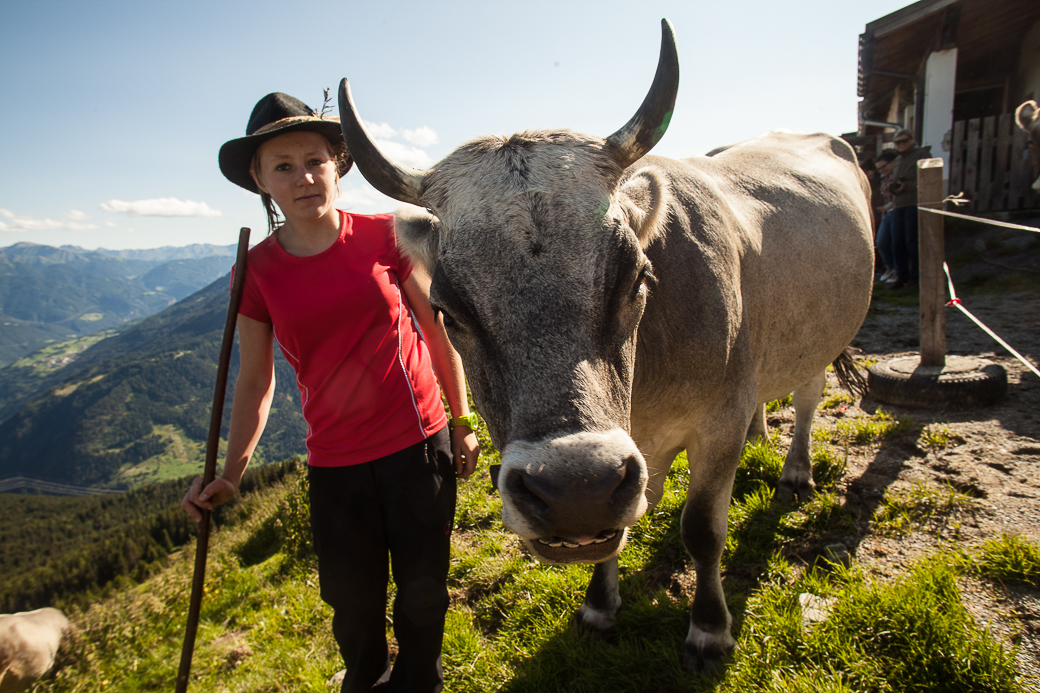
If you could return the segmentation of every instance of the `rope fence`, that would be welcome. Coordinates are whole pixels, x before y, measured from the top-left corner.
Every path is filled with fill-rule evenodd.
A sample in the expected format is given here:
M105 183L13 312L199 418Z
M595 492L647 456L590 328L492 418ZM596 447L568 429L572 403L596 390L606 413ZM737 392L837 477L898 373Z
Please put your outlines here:
M1000 227L1018 230L1022 230L1040 234L1040 228L1015 224L976 217L937 209L933 209L923 205L919 205L917 209L935 214L969 220Z
M950 195L937 202L918 204L918 210L934 214L968 220L999 227L1036 233L1040 233L1040 228L993 220L937 209L945 203L950 203L957 206L969 203L962 192L955 195ZM963 306L961 299L957 297L947 262L941 261L949 291L949 299L946 303L947 307L954 306L1030 370L1034 374L1040 377L1040 370ZM940 177L930 181L941 185L942 159L934 159L919 163L919 185L923 185L922 181L926 181L925 171L930 170ZM924 300L922 292L922 362L924 358L925 328L923 315L924 311ZM938 229L938 259L942 259L942 225ZM945 350L945 339L940 339L940 349ZM937 165L922 165L934 161ZM938 330L942 331L941 322Z
M949 291L951 298L946 305L955 307L958 309L1022 363L1031 371L1040 378L1040 370L1030 362L1016 350L984 324L980 320L964 307L961 301L956 295L948 265L944 262L943 267L947 280Z

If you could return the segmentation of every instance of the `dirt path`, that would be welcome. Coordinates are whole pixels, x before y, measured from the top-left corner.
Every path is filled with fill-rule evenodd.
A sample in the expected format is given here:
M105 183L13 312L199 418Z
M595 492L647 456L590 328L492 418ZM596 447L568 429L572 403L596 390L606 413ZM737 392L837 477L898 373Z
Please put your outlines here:
M942 424L955 435L944 449L931 450L905 435L872 447L851 448L843 488L846 506L861 518L859 534L842 540L859 563L881 577L902 573L911 562L946 545L973 547L1004 534L1018 534L1040 545L1040 379L958 311L947 308L947 353L982 357L1004 366L1008 375L1008 393L998 405L966 411L954 409L904 409L866 399L844 411L822 410L816 424L833 428L842 417L868 417L880 407L898 416L909 416L919 425ZM1034 690L1040 690L1040 591L1026 587L997 588L977 580L965 579L962 585L964 600L977 619L1020 647L1020 668ZM908 491L916 485L950 485L973 499L973 507L930 531L903 536L879 536L869 531L869 521L887 491ZM965 297L965 307L1034 363L1040 363L1040 291ZM880 297L853 344L864 351L859 358L883 361L917 352L918 309L911 296ZM787 409L770 418L788 437L793 426L793 410Z

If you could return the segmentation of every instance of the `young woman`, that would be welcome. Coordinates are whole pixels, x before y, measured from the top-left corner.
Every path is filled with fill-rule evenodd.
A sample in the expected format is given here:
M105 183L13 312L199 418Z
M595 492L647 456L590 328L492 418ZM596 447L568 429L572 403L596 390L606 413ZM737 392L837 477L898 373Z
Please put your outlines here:
M390 690L432 692L443 689L440 652L448 596L446 586L457 477L471 475L480 452L469 415L463 369L428 301L428 280L413 273L411 263L398 251L392 215L364 216L336 210L340 179L352 165L337 120L318 114L293 97L275 92L257 102L243 137L223 144L219 158L222 173L235 184L260 195L268 215L270 235L249 251L243 299L238 318L241 364L235 388L225 465L220 476L204 489L196 478L181 505L194 518L233 497L264 428L275 389L273 365L275 340L296 373L306 419L312 526L322 599L334 609L333 631L347 667L341 691ZM399 651L391 669L385 633L389 553L397 589L393 621ZM454 418L448 422L439 394L442 387Z

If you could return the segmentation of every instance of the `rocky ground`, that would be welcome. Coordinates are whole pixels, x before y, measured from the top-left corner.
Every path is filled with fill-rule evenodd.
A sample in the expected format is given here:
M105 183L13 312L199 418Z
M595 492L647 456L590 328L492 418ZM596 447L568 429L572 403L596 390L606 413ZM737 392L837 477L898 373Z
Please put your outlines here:
M1040 545L1040 379L955 307L946 308L947 353L979 357L1003 366L1007 370L1008 392L996 405L964 410L953 406L911 410L867 399L846 408L820 411L817 424L833 427L841 417L869 416L880 407L898 416L909 416L919 425L942 424L954 435L943 449L931 448L905 435L878 445L851 449L843 488L847 507L860 515L863 532L844 541L857 562L881 576L894 575L911 562L943 545L975 546L1004 534L1018 534ZM952 276L965 307L1035 365L1040 364L1040 234L986 232L948 242L947 256L962 260ZM1033 689L1040 691L1040 590L1019 586L1000 587L966 578L961 585L966 603L977 618L1020 647L1020 667ZM970 508L939 527L905 536L879 536L865 530L886 491L908 490L920 484L948 484L973 499ZM862 350L858 358L869 363L918 353L919 310L914 292L904 289L898 292L878 290L870 313L853 345ZM770 423L789 434L794 412L789 409L772 416Z

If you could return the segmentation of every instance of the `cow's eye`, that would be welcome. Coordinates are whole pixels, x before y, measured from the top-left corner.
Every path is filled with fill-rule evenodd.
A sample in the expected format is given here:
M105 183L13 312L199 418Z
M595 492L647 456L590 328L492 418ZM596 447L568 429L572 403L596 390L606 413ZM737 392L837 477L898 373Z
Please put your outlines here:
M651 271L649 264L643 266L632 289L632 300L636 299L641 293L646 293L649 284L653 283L655 279Z
M438 316L442 316L444 325L446 329L453 329L458 328L458 323L452 316L439 306L431 304L434 312L435 322Z

